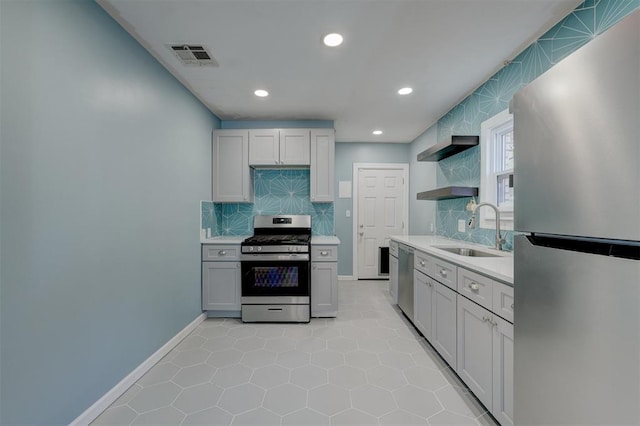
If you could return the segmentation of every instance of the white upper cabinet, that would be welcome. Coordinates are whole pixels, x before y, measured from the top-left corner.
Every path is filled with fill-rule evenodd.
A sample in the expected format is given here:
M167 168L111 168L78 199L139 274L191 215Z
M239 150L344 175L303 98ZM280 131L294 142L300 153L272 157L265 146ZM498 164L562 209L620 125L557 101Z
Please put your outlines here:
M287 165L310 165L310 129L286 129L284 130L280 130L280 164Z
M213 134L212 163L213 172L212 177L212 201L217 202L253 202L253 196L248 159L249 155L249 132L245 130L216 130Z
M310 129L256 129L254 130L249 130L249 165L254 166L310 166Z
M334 202L334 172L335 150L335 133L334 129L313 129L311 132L311 155L310 178L310 197L312 202Z
M276 129L258 129L258 130L249 130L249 165L275 165L279 164L279 131Z

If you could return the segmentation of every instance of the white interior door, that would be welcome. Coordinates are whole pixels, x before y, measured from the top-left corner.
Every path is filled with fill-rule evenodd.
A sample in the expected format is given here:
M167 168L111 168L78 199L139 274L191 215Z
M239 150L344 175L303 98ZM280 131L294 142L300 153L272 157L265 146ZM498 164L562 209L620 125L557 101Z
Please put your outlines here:
M401 168L394 169L358 168L357 221L357 279L387 278L388 275L379 275L379 267L380 247L388 246L390 235L404 234L405 200L405 183L404 179L405 171Z

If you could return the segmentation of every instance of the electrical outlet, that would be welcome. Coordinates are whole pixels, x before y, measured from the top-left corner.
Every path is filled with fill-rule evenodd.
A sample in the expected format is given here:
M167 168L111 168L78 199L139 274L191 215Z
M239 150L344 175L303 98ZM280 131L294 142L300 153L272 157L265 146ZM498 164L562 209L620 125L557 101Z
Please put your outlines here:
M350 210L346 210L346 217L351 217L351 212Z
M464 232L466 231L466 227L465 220L460 219L459 221L458 219L458 232Z
M428 224L430 225L430 232L433 233L434 231L434 224L432 223Z

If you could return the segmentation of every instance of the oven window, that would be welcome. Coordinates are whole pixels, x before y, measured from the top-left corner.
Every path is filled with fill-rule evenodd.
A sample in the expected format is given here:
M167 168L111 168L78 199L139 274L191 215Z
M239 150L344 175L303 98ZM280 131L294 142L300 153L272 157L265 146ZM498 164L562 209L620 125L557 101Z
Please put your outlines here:
M297 266L262 266L260 267L253 267L252 269L254 276L254 287L266 288L281 287L295 287L299 285L299 275Z
M242 296L267 296L271 295L280 296L310 296L310 287L309 272L310 266L309 262L293 261L278 261L274 262L266 261L241 261L242 275Z

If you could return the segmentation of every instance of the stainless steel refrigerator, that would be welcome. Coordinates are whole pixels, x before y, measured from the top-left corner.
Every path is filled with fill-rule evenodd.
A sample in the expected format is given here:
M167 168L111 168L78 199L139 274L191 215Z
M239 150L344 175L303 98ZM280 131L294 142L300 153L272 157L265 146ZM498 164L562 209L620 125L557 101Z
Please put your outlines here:
M515 317L514 322L514 419L516 425L552 424L599 425L640 424L640 11L636 11L572 54L515 94L510 107L514 115L515 171L515 229L524 233L515 237L514 250Z

